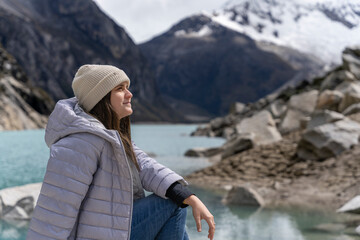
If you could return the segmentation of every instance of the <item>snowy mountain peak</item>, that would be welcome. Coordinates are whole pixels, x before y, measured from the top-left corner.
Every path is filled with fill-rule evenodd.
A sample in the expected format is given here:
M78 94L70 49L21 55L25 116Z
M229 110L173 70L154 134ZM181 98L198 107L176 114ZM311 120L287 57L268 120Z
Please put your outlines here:
M360 0L294 0L290 1L286 0L229 0L220 10L213 13L211 17L213 21L239 32L243 33L258 41L270 42L279 45L290 47L309 54L312 54L322 59L329 64L337 64L341 62L341 52L347 46L356 44L360 42Z

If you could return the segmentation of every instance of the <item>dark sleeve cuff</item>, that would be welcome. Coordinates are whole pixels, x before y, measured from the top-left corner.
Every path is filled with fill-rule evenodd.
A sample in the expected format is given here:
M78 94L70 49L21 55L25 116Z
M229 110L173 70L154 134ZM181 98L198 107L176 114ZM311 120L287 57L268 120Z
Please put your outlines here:
M167 197L176 203L178 206L183 208L188 206L187 204L183 204L183 201L187 198L192 195L195 195L191 192L190 192L186 186L184 186L178 182L174 182L167 190L165 196Z

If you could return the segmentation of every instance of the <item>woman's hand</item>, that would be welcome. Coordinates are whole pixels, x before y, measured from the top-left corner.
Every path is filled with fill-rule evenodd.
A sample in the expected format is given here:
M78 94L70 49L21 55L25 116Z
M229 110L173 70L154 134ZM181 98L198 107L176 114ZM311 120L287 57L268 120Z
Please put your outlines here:
M202 227L201 226L201 220L203 219L208 223L209 227L209 231L208 238L211 240L213 240L214 235L215 231L215 224L213 215L211 214L207 208L202 202L201 200L194 195L192 195L186 199L185 198L184 203L191 206L193 211L193 215L196 223L198 232L201 232Z

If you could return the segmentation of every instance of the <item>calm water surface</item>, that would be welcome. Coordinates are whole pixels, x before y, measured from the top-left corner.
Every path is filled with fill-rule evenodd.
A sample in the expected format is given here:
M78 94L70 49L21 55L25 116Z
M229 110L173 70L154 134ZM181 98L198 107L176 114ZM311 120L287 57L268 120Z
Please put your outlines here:
M215 240L360 240L359 236L353 235L353 227L338 233L326 233L312 230L315 225L325 223L335 223L347 219L349 215L340 215L330 212L311 212L298 210L273 210L244 207L229 207L221 204L222 193L212 192L204 189L190 188L200 197L214 215L216 222ZM134 142L146 152L153 154L158 161L183 175L188 174L198 169L211 165L205 158L189 158L182 156L188 148L218 146L225 141L221 139L200 137L190 137L189 134L198 126L194 125L134 125L132 129ZM42 181L44 175L49 152L44 140L44 130L32 130L28 131L20 131L0 132L0 188L9 187ZM0 220L0 240L14 240L25 239L28 222L9 222ZM191 208L188 208L188 215L187 228L190 238L194 240L207 239L207 225L203 220L203 232L198 233L192 215Z

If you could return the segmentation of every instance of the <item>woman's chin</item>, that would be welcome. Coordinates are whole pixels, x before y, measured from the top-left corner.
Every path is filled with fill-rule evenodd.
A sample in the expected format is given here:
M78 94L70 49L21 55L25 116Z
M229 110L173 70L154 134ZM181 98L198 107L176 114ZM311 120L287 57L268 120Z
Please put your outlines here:
M133 112L132 109L127 110L126 112L124 112L119 116L119 113L118 115L119 117L120 119L128 116L132 115Z

